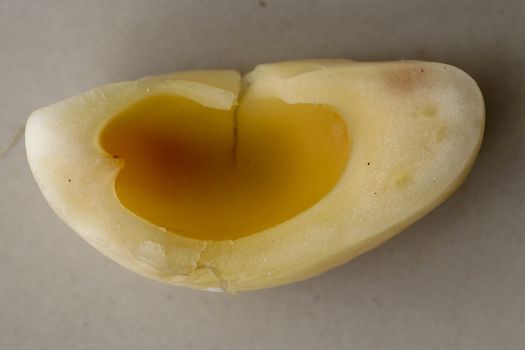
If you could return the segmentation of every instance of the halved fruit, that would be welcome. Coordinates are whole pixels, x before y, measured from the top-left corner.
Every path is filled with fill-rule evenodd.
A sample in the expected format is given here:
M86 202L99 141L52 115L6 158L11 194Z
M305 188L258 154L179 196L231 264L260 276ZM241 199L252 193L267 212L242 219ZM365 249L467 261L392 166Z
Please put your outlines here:
M438 205L462 182L475 159L483 136L484 114L483 98L475 82L459 69L443 64L412 61L377 63L363 63L341 60L287 62L261 65L243 78L235 71L191 71L104 86L34 112L26 125L27 158L39 187L54 210L70 227L104 254L133 271L164 282L196 288L234 292L274 286L307 278L343 263L385 241Z

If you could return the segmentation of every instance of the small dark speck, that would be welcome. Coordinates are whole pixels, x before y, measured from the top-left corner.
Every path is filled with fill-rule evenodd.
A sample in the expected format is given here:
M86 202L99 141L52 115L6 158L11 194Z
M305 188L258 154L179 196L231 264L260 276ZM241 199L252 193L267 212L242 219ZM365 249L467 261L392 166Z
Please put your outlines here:
M119 159L120 157L117 155L116 155L111 156L115 159Z
M434 183L437 181L434 179L431 181Z
M68 179L68 182L71 182L71 179Z
M420 68L421 72L424 72L424 69L421 68L421 70Z
M445 66L443 66L443 69L447 69L447 67Z
M261 8L265 8L267 5L265 1L261 0L259 0L258 3Z
M375 195L378 193L374 192L372 193Z
M315 301L319 301L320 299L320 295L315 295L314 298Z
M367 165L370 165L372 163L368 162Z

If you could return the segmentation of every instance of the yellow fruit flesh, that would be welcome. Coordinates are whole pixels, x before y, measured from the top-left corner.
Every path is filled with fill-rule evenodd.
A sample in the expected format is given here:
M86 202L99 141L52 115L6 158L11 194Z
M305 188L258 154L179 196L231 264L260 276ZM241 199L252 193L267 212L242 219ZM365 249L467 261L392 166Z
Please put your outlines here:
M366 63L322 60L278 63L260 65L244 77L233 71L193 71L107 85L35 111L28 120L25 139L29 165L44 196L56 213L82 237L104 254L132 271L163 282L195 288L236 292L270 287L308 278L341 264L377 246L420 218L444 200L464 179L473 163L482 139L484 120L483 98L474 81L459 69L444 64L412 61L406 62ZM191 171L201 177L193 177L190 186L179 185L187 194L170 193L177 183L173 180ZM351 131L352 154L348 157L348 135L340 148L334 146L335 135L347 133L339 115ZM345 168L332 190L325 177L340 173L337 164ZM233 159L234 113L238 122L235 169ZM296 194L304 199L310 194L311 206L302 212ZM264 231L246 224L260 219ZM321 132L319 125L333 125L333 132ZM191 216L177 212L175 207L190 208ZM251 172L242 160L257 160ZM126 201L125 194L137 206L143 205L143 213ZM325 114L325 124L318 122L314 115ZM269 220L264 208L279 214ZM201 227L212 222L222 230ZM130 186L118 185L127 178ZM338 156L349 159L338 164ZM317 204L311 197L323 197ZM284 172L278 165L288 163ZM180 149L172 154L173 144ZM257 233L248 236L250 228ZM230 110L238 102L237 111Z
M288 104L276 98L262 100L243 98L236 110L224 111L208 108L187 99L167 94L147 97L124 110L109 120L99 135L100 146L110 155L123 160L123 166L115 182L115 190L122 205L147 221L183 236L204 240L231 240L256 233L290 219L319 201L337 182L347 162L350 143L346 125L337 113L323 105L303 104Z

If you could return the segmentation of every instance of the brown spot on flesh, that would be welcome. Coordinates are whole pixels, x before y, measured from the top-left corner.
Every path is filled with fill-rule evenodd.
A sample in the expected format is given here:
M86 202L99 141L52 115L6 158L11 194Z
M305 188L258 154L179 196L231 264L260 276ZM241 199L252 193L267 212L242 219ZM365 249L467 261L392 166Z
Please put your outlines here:
M432 103L430 103L420 107L416 113L421 116L426 117L434 117L437 115L438 109L437 105Z
M411 182L411 176L407 174L403 174L401 175L395 179L394 183L394 187L404 187L409 183Z
M398 92L409 92L413 90L420 85L426 75L424 69L417 67L411 68L404 68L393 71L387 72L386 77L387 86L392 89Z
M447 136L448 132L448 130L446 126L442 126L436 131L435 136L435 141L438 143L442 142Z

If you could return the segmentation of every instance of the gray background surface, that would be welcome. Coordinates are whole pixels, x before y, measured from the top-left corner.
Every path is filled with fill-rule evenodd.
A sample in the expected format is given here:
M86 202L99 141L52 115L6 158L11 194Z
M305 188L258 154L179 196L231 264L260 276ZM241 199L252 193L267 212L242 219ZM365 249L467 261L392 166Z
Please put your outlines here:
M423 59L445 62L461 67L479 81L487 103L487 130L481 154L465 184L447 202L393 240L350 263L308 281L234 297L167 286L137 276L121 268L91 248L57 218L39 193L27 166L22 137L0 159L0 349L276 349L420 350L425 349L522 349L525 345L525 180L525 1L415 1L361 0L339 1L290 0L158 1L55 1L0 0L0 149L11 142L32 110L101 84L175 70L195 68L238 68L245 72L258 62L317 57L344 57L362 60Z

